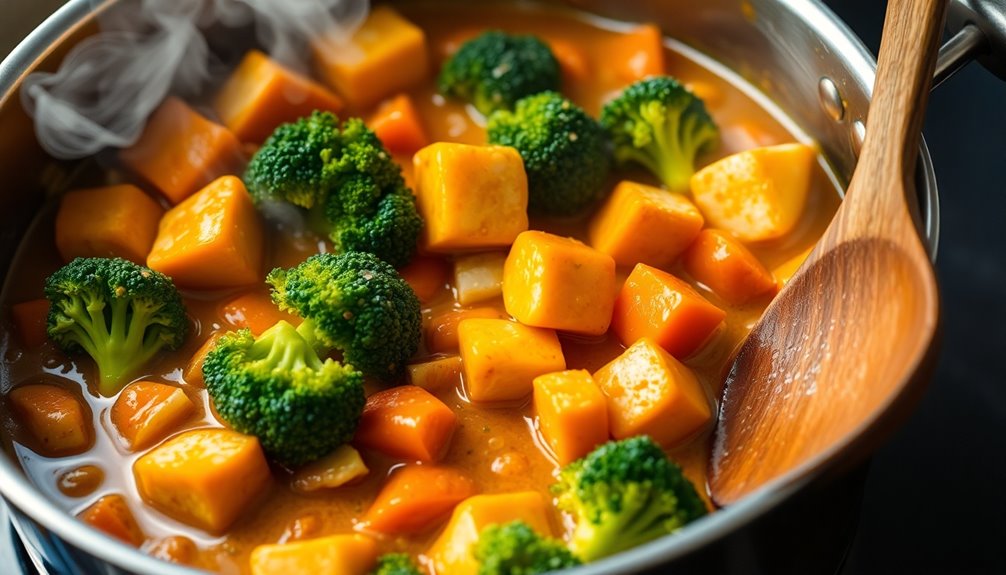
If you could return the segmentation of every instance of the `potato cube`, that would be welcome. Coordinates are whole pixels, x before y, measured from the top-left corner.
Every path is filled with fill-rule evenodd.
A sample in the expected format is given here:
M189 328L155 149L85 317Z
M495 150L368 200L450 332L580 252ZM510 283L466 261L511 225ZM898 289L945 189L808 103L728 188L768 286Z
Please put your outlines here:
M456 388L461 382L462 362L460 356L453 355L420 363L408 365L407 369L409 382L432 393L438 393L443 390Z
M490 252L464 256L460 256L455 260L454 273L458 302L463 305L467 305L498 297L502 294L503 269L507 254L503 252Z
M309 493L324 489L333 489L354 482L367 475L369 471L357 450L348 444L343 444L327 455L302 467L298 468L291 479L291 486L293 490L302 493Z
M370 537L358 534L334 535L290 543L260 545L252 551L250 562L252 575L294 575L298 574L339 575L366 575L376 566L378 554L378 544Z
M514 243L504 266L503 293L506 310L520 322L532 326L549 328L589 335L600 335L607 331L610 324L616 289L615 276L615 263L612 257L571 238L566 238L539 231L529 231L520 234Z
M458 326L458 337L468 398L474 402L498 402L521 400L531 393L533 378L546 373L564 370L566 366L559 340L553 330L532 327L506 320L494 319L464 319Z
M808 145L791 143L744 151L719 160L694 174L691 180L691 189L694 199L710 226L729 231L745 242L756 242L780 238L792 230L802 215L810 187L812 168L816 158L816 151Z
M139 547L146 538L123 496L118 494L110 494L102 497L78 514L78 519L91 526L129 545Z
M91 425L91 414L84 404L69 391L59 386L47 384L20 385L10 391L7 396L11 410L30 435L34 444L30 446L44 456L51 457L71 455L83 452L90 446L92 440Z
M491 525L503 524L518 520L523 521L542 536L551 537L552 531L548 517L548 504L538 492L519 492L472 496L457 505L447 526L426 553L436 573L455 575L477 575L480 566L471 552L472 545L477 541L482 530Z
M618 440L640 435L648 435L663 446L670 447L680 443L697 432L711 420L710 402L702 385L690 369L665 351L653 339L643 338L594 374L594 379L606 396L612 436Z
M367 399L353 440L353 444L380 451L391 456L427 462L435 462L443 458L449 446L451 438L457 426L457 418L451 408L427 391L415 385L402 385L371 394Z
M11 316L17 334L24 345L29 348L38 347L47 341L47 318L50 306L48 299L40 298L11 305Z
M698 209L684 195L629 181L623 181L617 185L613 193L594 217L590 225L590 243L595 249L611 256L618 265L628 266L643 263L659 268L665 268L671 265L690 244L702 228L704 220Z
M130 448L135 451L145 449L172 432L195 412L195 405L180 388L160 383L142 381L133 383L123 389L110 410L110 420Z
M348 41L343 42L330 38L318 39L313 46L317 75L356 108L366 108L389 96L409 88L427 78L429 67L425 33L388 6L378 6L371 10L367 18Z
M582 370L571 370L543 375L534 380L533 406L538 419L539 430L561 466L565 465L584 456L609 438L607 403L605 397L588 371Z
M469 309L452 309L431 317L425 321L424 330L424 342L427 349L430 353L457 353L459 349L458 340L458 325L465 319L473 318L490 319L500 319L509 320L510 318L503 310L495 307L480 307Z
M528 197L527 180L520 154L513 148L497 146L474 146L465 144L441 142L425 147L415 154L414 161L417 205L425 221L421 244L428 251L445 253L507 247L528 227L527 209Z
M225 176L216 180L166 213L161 221L158 234L147 260L147 266L171 277L179 287L211 289L242 286L262 281L263 244L263 231L259 216L241 180L233 176Z
M709 229L703 230L682 257L685 269L692 277L706 286L727 303L733 305L742 305L760 296L764 296L775 292L776 284L771 274L750 251L739 241L722 231Z
M127 184L69 191L61 200L55 223L55 238L57 247L63 259L68 262L77 257L121 257L143 266L156 236L159 222L164 212L160 205L136 186Z
M138 491L146 503L177 520L212 533L222 533L265 490L271 480L270 471L258 439L225 429L205 428L184 432L168 440L141 457L134 463L133 470Z

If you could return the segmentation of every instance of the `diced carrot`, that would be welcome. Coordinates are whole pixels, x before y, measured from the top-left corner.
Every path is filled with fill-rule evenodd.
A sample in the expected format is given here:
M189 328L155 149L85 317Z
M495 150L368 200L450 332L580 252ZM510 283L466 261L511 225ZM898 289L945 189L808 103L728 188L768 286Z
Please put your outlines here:
M455 353L459 350L457 330L458 325L462 320L471 318L488 319L509 319L508 315L502 310L492 307L481 307L469 309L453 309L432 317L425 327L425 342L427 350L431 353Z
M179 287L211 289L241 286L261 282L264 240L261 220L241 180L234 176L224 176L212 182L204 188L167 212L161 220L158 234L147 260L147 266L170 276Z
M605 56L604 73L615 75L613 80L621 84L630 83L651 76L665 74L663 39L661 31L655 24L644 24L626 33L618 34L606 42L602 52Z
M584 456L597 446L607 441L609 436L606 398L586 370L571 370L543 375L534 379L533 403L540 431L560 465L565 465Z
M358 451L349 445L341 445L331 453L298 469L291 479L291 487L297 492L308 493L324 489L333 489L353 482L367 475L369 472Z
M67 471L60 475L57 482L57 486L61 493L69 497L79 498L89 495L98 489L104 481L105 475L101 468L94 465L84 465Z
M454 355L421 363L408 365L407 369L410 383L433 393L437 393L446 389L455 388L461 383L462 362L460 356Z
M215 346L218 339L223 333L217 332L208 338L193 355L182 372L182 379L186 384L198 387L205 387L202 368L207 355Z
M159 222L164 211L159 204L136 186L127 184L69 191L62 198L55 222L55 241L62 258L67 262L77 257L121 257L142 265L145 261L156 236Z
M190 538L178 535L166 537L153 544L146 552L150 555L161 560L183 565L189 565L193 564L197 557L198 549L195 543Z
M131 450L138 451L147 448L172 432L195 412L195 406L180 388L160 383L143 381L130 384L121 392L110 410L110 420Z
M390 456L435 463L445 455L451 439L457 425L457 417L447 405L422 388L412 385L404 385L377 392L368 397L354 439L355 444L380 451Z
M302 574L333 575L365 575L371 572L377 563L378 551L377 543L370 537L358 534L350 535L334 535L290 543L261 545L252 550L250 561L251 575L298 575Z
M67 390L59 386L47 384L31 384L17 387L10 391L7 397L13 412L35 441L37 450L43 455L52 457L69 455L82 452L90 446L93 434L90 423L90 414L85 404Z
M390 535L412 534L429 530L446 518L457 504L475 493L475 484L467 475L450 468L424 465L409 465L394 472L386 482L363 518L366 528Z
M554 330L527 326L516 322L493 319L466 319L458 325L459 344L463 367L465 388L469 399L474 402L501 402L521 400L531 394L533 378L546 373L564 370L566 366L561 346Z
M444 258L416 255L408 264L398 270L403 279L410 284L420 301L425 303L433 298L439 293L445 290L450 270L450 265Z
M777 284L777 288L780 289L785 286L799 269L807 258L815 246L813 245L798 253L773 269L772 273Z
M418 113L410 97L406 94L400 94L380 104L367 123L384 145L393 154L413 154L421 148L428 145L429 141Z
M616 300L612 320L612 329L624 345L631 345L643 337L652 338L662 347L675 357L682 358L689 356L704 344L725 318L725 312L709 302L688 284L670 274L643 264L637 264L626 280Z
M726 302L733 305L742 305L760 296L775 292L776 284L771 274L743 244L726 233L718 230L707 229L702 231L683 256L682 261L687 272L696 280L706 286Z
M582 50L573 43L562 39L552 38L547 38L546 41L559 64L562 74L564 86L568 89L575 85L584 83L590 78L590 70L586 56Z
M89 525L127 544L137 547L143 543L145 536L135 519L124 497L118 494L113 494L102 497L79 514L78 518Z
M168 200L176 205L221 175L234 172L241 167L242 159L240 141L229 130L204 118L178 98L169 97L150 118L139 140L131 147L121 150L119 154L120 162L129 170L158 189Z
M214 108L223 123L242 141L261 143L282 123L292 122L301 117L310 115L313 110L339 112L343 107L342 100L326 88L306 77L287 69L258 50L250 50L221 88L214 101Z
M269 294L262 290L243 293L223 305L221 310L224 320L235 328L249 328L253 334L258 335L282 320L296 326L302 322L301 318L281 310L273 302Z
M502 293L503 274L504 266L507 256L506 252L498 251L459 256L455 258L454 273L454 286L457 296L457 301L463 305L467 305L499 297Z
M29 348L39 347L47 340L47 318L49 310L49 303L47 299L42 298L14 304L10 309L15 328L23 344Z

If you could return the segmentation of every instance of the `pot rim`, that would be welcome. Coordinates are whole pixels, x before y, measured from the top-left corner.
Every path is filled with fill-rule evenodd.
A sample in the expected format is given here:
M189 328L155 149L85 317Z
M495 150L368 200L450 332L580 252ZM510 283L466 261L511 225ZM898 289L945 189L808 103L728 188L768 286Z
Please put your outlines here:
M633 572L656 566L694 551L728 535L768 512L819 477L836 462L830 458L795 475L784 476L764 486L738 502L694 522L672 536L666 536L616 555L569 571L575 575L597 575L615 572ZM137 573L163 573L167 575L191 575L202 571L161 561L77 521L33 486L11 457L0 456L0 496L26 516L73 546L117 567ZM70 0L35 28L0 64L0 106L4 105L27 73L57 46L62 38L86 23L92 13L102 10L117 0ZM866 94L871 94L876 61L861 40L821 0L780 0L785 10L795 13L820 38L845 60L852 79L862 84ZM939 205L936 179L929 151L923 138L917 176L925 194L922 216L923 241L931 258L935 260L939 236Z

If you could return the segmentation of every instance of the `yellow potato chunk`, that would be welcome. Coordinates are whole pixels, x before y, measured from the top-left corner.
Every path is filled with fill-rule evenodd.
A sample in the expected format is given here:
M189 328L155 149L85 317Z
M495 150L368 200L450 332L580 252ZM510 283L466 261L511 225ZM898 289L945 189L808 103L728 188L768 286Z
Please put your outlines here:
M692 241L703 227L704 219L694 204L683 195L629 181L622 181L594 217L589 228L590 243L595 249L612 257L617 264L630 267L642 262L661 269L670 266Z
M744 151L719 160L694 174L691 180L691 190L695 201L711 227L728 230L745 243L777 239L790 232L802 216L810 186L812 169L816 156L815 149L804 144L790 143Z
M527 180L521 157L515 149L501 146L477 146L443 142L429 145L416 153L413 159L415 188L418 208L425 221L421 244L427 251L446 253L508 247L520 233L528 229L527 206L528 199Z
M293 490L303 493L309 493L324 489L333 489L356 481L367 475L369 471L357 450L348 444L343 444L329 454L298 469L291 478L291 486Z
M566 238L539 231L527 231L519 235L512 247L504 266L503 290L504 302L507 312L524 324L589 335L599 335L606 332L611 320L616 292L615 263L612 257L571 238Z
M368 536L357 534L347 535L336 535L289 543L260 545L253 550L250 561L252 575L291 575L306 574L329 575L366 575L376 566L378 551L377 543Z
M507 523L518 520L523 521L542 536L551 537L552 531L548 518L547 503L540 493L527 491L521 492L472 496L457 505L447 526L426 554L436 572L453 575L474 575L478 573L479 566L471 550L472 545L477 541L482 530L490 525Z
M270 472L258 439L225 429L198 429L180 434L163 443L137 460L133 468L138 491L146 503L175 519L212 533L219 533L227 529L246 507L266 488L270 481Z
M422 388L431 393L436 394L447 389L455 389L461 380L462 361L459 355L451 355L420 363L408 365L407 370L409 383Z
M323 38L315 41L313 47L316 71L320 78L356 108L366 108L385 98L419 83L428 76L429 68L425 33L388 6L379 6L371 10L367 18L348 41L343 42L330 38Z
M533 383L533 404L540 432L561 466L583 457L597 446L607 441L609 437L607 403L604 395L587 370L571 370L538 376Z
M458 302L463 305L467 305L498 297L502 292L503 269L506 258L506 252L489 252L456 257L455 264L454 285L457 291Z
M520 400L530 394L534 378L543 374L566 369L565 361L559 341L553 330L531 327L510 321L498 319L465 319L458 325L458 335L465 385L469 399L475 402L496 402Z

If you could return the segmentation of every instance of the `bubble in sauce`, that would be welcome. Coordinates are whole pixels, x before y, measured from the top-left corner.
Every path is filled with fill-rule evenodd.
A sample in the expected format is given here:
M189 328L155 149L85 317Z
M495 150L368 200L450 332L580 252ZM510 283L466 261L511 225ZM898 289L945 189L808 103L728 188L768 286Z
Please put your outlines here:
M57 486L61 493L69 497L79 498L87 496L96 491L104 481L104 472L99 467L92 465L84 465L77 468L67 471L60 475L57 481Z

